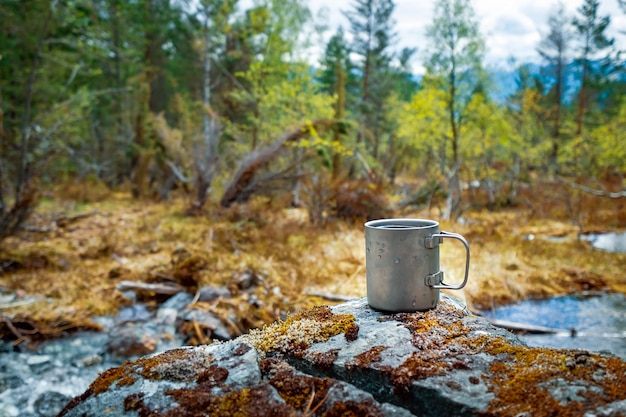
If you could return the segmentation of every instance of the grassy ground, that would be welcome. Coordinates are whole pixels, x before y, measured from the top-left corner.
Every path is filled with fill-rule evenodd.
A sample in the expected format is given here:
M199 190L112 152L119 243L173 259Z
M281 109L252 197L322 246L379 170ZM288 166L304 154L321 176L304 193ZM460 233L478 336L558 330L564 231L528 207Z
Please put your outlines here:
M275 320L286 313L330 301L311 294L331 294L349 297L365 295L365 267L363 223L330 222L323 226L310 225L304 209L279 209L260 199L248 205L226 209L210 206L202 216L184 215L186 203L182 200L160 203L133 200L126 194L108 194L103 201L83 204L57 199L44 200L29 225L31 232L6 240L0 250L0 290L18 294L18 298L2 306L0 318L6 323L8 318L22 330L29 330L53 337L66 329L92 327L89 316L113 314L121 307L130 303L116 287L122 281L179 283L192 292L204 285L230 286L235 297L216 301L206 308L231 321L233 327L242 332ZM463 291L453 293L464 299L475 311L531 297L540 297L582 291L626 291L626 254L612 254L591 249L587 243L575 239L580 228L555 216L549 221L524 208L495 212L468 212L463 223L442 223L442 229L460 233L470 242L472 252L469 284ZM445 242L441 262L447 277L461 277L464 265L463 245ZM255 275L259 284L253 291L240 291L235 281L244 273ZM613 217L596 211L590 229L608 229ZM145 290L140 295L141 300L155 307L164 297ZM439 212L404 211L397 216L438 218ZM566 237L566 242L550 241L549 236ZM11 329L5 326L1 333L10 337ZM21 300L33 301L25 305L16 305Z

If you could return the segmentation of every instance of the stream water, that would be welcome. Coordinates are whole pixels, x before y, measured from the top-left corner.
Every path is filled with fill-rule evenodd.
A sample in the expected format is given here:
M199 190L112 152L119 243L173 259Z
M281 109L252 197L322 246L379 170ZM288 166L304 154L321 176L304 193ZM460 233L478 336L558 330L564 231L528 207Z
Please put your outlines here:
M581 235L581 239L589 242L596 249L618 253L626 253L626 232L622 232L620 233L587 234Z
M545 300L530 300L484 312L481 314L488 318L551 328L561 330L553 334L526 334L520 336L528 345L572 349L583 349L596 352L609 352L626 360L626 295L619 293L613 293L584 298L570 296L553 298Z

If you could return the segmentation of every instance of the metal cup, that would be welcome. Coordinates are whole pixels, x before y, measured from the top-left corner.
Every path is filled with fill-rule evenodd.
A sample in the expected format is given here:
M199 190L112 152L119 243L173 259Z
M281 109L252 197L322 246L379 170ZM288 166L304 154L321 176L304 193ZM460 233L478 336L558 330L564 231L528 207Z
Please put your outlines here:
M459 234L440 231L438 222L424 219L383 219L365 222L366 258L367 296L369 305L375 309L392 312L408 312L421 311L435 308L439 300L439 289L459 290L466 285L468 278L470 251L468 242ZM466 263L463 283L453 285L443 282L444 274L440 269L440 261L439 246L446 237L461 241L466 249Z

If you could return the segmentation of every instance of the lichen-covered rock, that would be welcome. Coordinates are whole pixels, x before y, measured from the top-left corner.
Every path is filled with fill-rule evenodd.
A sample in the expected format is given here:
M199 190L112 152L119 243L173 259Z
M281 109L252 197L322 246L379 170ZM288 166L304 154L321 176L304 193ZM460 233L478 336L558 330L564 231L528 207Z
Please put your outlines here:
M102 374L83 395L71 401L60 416L105 415L114 416L158 415L169 416L233 415L312 416L506 416L611 416L626 415L626 364L621 359L586 352L527 347L510 333L492 326L482 318L472 315L452 298L444 296L437 308L428 312L387 314L371 310L364 298L333 307L317 307L223 344L175 350L130 362Z
M101 374L83 395L71 401L59 416L105 415L110 416L177 416L273 416L315 415L318 411L329 417L343 415L348 411L360 416L412 416L409 412L389 404L380 404L368 393L359 390L347 383L328 378L318 378L298 372L285 362L277 359L260 359L256 351L248 344L235 342L206 346L172 350L162 354L130 362Z

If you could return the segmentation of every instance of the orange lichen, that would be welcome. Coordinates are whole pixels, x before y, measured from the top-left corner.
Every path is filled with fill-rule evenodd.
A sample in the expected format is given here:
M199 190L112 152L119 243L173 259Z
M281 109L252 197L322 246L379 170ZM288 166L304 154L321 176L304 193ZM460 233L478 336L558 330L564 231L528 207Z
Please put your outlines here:
M625 398L626 386L626 363L620 359L593 354L581 351L572 351L512 345L502 338L492 337L491 342L485 345L484 350L491 355L503 355L505 359L491 363L489 376L485 377L491 390L496 395L490 405L489 412L503 416L514 416L527 412L535 416L557 415L562 416L579 416L590 410ZM581 388L574 398L562 404L549 390L549 384L555 384L555 380L562 380L566 384L577 383Z
M309 352L308 355L308 359L312 362L317 366L321 368L330 368L337 359L339 350L337 349L331 349L333 350L318 352L319 351Z
M205 388L200 387L169 390L164 393L172 397L179 405L165 414L166 417L193 416L236 417L266 416L285 417L293 417L293 410L289 406L276 400L272 401L273 393L271 388L267 385L258 385L251 388L246 388L221 395L215 395Z
M283 362L276 360L264 360L261 366L269 376L269 384L274 387L283 400L290 406L297 410L305 410L311 403L318 404L325 399L329 389L335 382L328 378L319 378L296 373L294 369Z
M335 402L331 408L322 415L324 417L381 417L386 415L384 413L380 408L373 400L369 399L359 402L351 401L339 402Z
M117 382L124 377L127 376L128 371L129 362L125 362L123 365L117 368L112 368L107 370L100 374L94 382L89 386L89 390L96 396L101 393L109 389L112 384Z
M197 381L198 385L202 385L206 387L211 387L219 385L225 382L230 372L226 369L212 364L207 370L201 372L196 381Z
M213 359L210 355L204 355L188 349L173 349L152 357L141 358L133 362L127 361L117 368L112 368L100 374L96 380L90 385L89 389L95 396L107 390L115 383L119 386L123 386L132 385L140 376L146 379L165 379L174 381L189 382L193 380L195 376L211 363ZM189 364L194 364L190 368Z
M401 313L379 318L379 321L399 321L413 333L412 341L413 345L423 350L439 349L443 348L454 339L468 334L470 330L462 322L462 318L468 315L461 310L452 306L444 304L441 304L435 309L424 312L406 313Z
M267 326L260 330L253 330L248 335L244 335L241 340L252 345L262 354L272 351L279 352L289 352L297 356L303 356L308 348L314 343L327 341L331 337L343 333L348 341L356 339L358 332L358 326L353 315L347 314L335 314L326 306L319 306L303 312L290 316L284 321L279 321Z
M381 361L381 353L385 350L389 348L385 346L374 346L374 347L358 355L352 359L346 362L345 366L349 369L359 368L363 368L368 366L372 363Z
M528 413L534 416L561 415L567 416L582 415L587 411L626 398L626 363L617 358L611 358L578 351L533 348L517 344L503 337L486 334L472 334L472 328L461 321L466 314L453 307L443 305L434 310L418 313L391 315L378 320L384 321L393 320L399 321L412 332L412 343L421 350L414 353L401 365L395 368L384 367L379 370L390 375L391 381L397 388L406 389L416 380L444 374L451 369L467 370L472 368L467 361L467 355L484 352L497 358L489 365L489 370L482 378L489 390L496 395L485 415L513 416ZM564 399L557 398L559 390L569 390L575 393ZM477 384L481 382L477 376L470 376L470 384Z
M396 387L405 389L409 387L413 381L420 379L424 379L435 376L444 375L446 370L447 370L451 367L441 360L443 358L436 358L439 360L433 360L434 358L414 352L403 364L391 370L391 381Z

